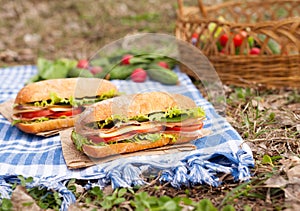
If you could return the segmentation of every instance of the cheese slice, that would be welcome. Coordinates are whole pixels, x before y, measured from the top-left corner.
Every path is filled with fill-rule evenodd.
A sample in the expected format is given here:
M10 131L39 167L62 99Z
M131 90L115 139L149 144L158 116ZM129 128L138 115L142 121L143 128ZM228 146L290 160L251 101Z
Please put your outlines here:
M143 124L145 125L136 126L132 125L124 127L125 128L120 128L119 130L109 133L107 133L99 132L99 137L106 138L108 138L118 136L122 134L128 133L134 131L138 131L153 132L157 132L162 130L163 128L163 126L161 125L147 124Z
M48 109L55 112L64 111L71 111L74 109L71 107L52 107L48 108Z
M46 107L30 106L25 105L23 106L19 106L13 109L13 114L24 113L29 112L33 112L47 109L55 112L66 111L72 111L73 107L68 105L55 105Z

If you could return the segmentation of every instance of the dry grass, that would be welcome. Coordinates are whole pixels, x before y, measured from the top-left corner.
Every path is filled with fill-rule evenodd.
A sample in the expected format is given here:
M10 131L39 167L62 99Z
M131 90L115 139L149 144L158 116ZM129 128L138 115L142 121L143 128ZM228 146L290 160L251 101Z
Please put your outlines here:
M174 24L174 20L176 16L175 9L176 4L160 0L144 1L137 2L132 0L126 2L122 1L89 0L69 1L23 1L19 0L13 1L2 0L0 10L0 33L1 37L0 46L0 50L6 52L9 50L15 52L14 56L5 58L2 52L2 64L4 65L10 62L34 62L38 56L43 56L50 59L62 57L75 58L87 58L91 56L103 46L124 36L138 32L151 32L173 34ZM22 56L24 51L27 56Z

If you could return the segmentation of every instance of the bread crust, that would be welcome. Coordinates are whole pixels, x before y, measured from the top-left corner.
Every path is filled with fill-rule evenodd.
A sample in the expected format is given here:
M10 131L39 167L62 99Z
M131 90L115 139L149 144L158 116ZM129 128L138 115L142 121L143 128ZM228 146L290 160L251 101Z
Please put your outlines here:
M87 109L82 113L81 118L79 122L83 121L85 123L98 121L103 120L113 115L123 115L129 118L134 116L146 114L163 111L171 107L177 107L181 109L187 109L196 107L195 102L190 98L183 95L177 94L172 94L165 92L148 92L144 93L117 97L96 103Z
M67 118L53 119L42 122L32 123L28 124L22 123L17 123L16 126L17 127L24 132L32 134L36 134L41 132L52 131L52 130L68 128L74 126L75 118L76 117L69 117Z
M109 92L113 90L117 92L116 86L109 81L104 79L94 78L64 78L62 79L53 79L41 81L29 84L23 87L18 93L15 100L14 104L22 104L51 99L49 97L51 92L55 93L61 98L69 98L74 95L77 98L100 95Z
M153 142L145 142L123 143L113 144L106 146L101 146L83 145L82 148L84 153L89 156L95 158L102 158L115 155L127 153L130 153L147 149L161 147L166 145L170 143L171 139L166 137L162 137L160 140Z

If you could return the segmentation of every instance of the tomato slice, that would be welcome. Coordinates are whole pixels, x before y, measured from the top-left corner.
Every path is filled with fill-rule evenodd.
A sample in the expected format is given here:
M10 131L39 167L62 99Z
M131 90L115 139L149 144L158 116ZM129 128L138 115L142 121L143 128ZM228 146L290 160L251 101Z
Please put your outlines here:
M21 113L18 115L22 118L26 118L29 119L39 117L44 117L52 115L55 112L48 110L44 109L46 110L42 110L30 112Z
M80 107L73 109L69 111L64 111L56 112L51 115L53 117L69 116L73 116L81 113L81 112L84 110Z
M61 111L57 112L47 109L36 111L35 111L20 113L18 116L21 118L31 119L35 118L44 117L50 117L57 118L63 116L71 116L79 114L84 110L80 107L79 108L73 109L69 111Z
M203 127L203 123L195 125L180 127L181 126L176 126L167 128L167 131L178 131L189 132L198 130L202 128Z

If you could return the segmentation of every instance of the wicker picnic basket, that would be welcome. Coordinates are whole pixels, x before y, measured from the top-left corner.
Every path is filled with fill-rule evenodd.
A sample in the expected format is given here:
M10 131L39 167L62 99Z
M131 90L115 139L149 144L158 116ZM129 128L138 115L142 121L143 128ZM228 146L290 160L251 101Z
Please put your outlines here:
M212 5L206 5L200 0L198 0L197 5L191 5L187 6L183 0L178 0L178 9L175 33L177 38L193 44L207 57L214 67L223 83L234 85L247 87L251 86L278 87L293 87L300 88L300 0L265 0L229 1ZM183 66L182 69L190 75L194 77L194 72ZM185 58L190 56L185 54L184 49L179 49L181 56Z

